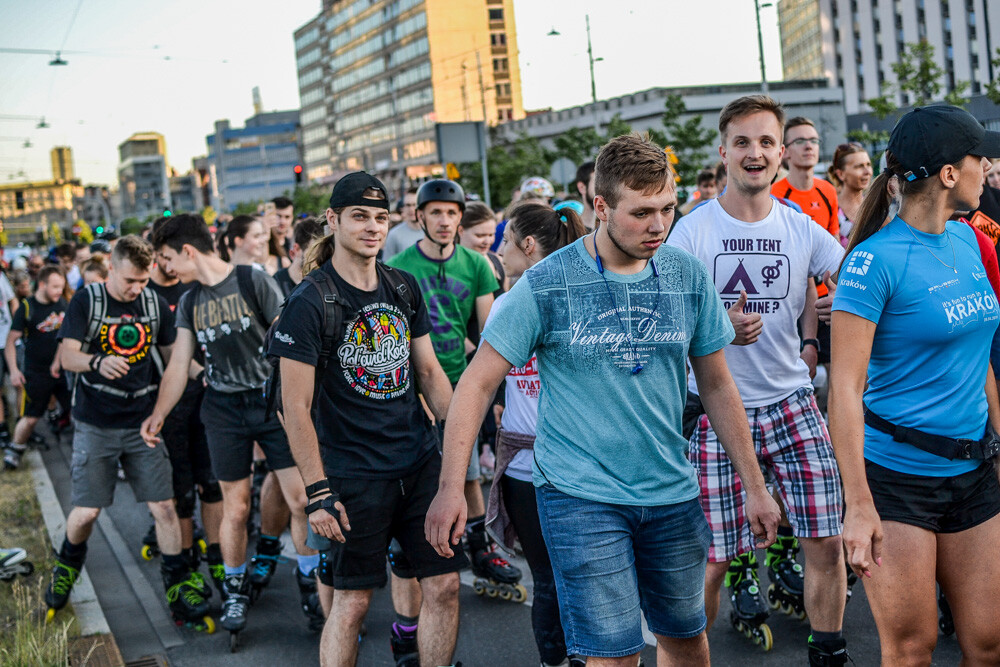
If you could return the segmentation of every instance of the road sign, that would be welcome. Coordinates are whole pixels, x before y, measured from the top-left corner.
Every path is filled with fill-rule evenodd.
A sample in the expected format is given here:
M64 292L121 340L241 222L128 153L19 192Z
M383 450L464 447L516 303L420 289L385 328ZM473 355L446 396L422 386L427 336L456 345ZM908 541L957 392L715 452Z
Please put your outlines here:
M563 157L556 160L553 164L550 171L550 178L552 181L563 185L566 191L569 192L569 184L574 181L576 173L577 167L572 160Z

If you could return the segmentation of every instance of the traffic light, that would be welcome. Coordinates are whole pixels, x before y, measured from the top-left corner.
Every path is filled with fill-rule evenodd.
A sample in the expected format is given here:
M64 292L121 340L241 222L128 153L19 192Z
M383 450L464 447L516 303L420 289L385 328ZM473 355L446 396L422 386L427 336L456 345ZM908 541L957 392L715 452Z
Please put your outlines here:
M104 227L99 225L95 228L95 232L98 234L102 234L104 231Z
M163 217L169 217L172 215L172 211L169 209L165 209L163 212Z
M295 176L295 181L297 185L302 183L302 178L303 168L301 164L296 164L293 169Z

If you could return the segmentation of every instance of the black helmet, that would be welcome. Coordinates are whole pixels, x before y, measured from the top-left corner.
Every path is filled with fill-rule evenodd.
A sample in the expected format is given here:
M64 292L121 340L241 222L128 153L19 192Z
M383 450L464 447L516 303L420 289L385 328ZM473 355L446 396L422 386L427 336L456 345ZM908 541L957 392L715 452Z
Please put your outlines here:
M445 179L436 179L428 181L421 185L417 193L417 209L420 210L428 203L433 201L452 202L458 204L461 211L464 213L465 207L465 194L461 186L457 183L453 181Z

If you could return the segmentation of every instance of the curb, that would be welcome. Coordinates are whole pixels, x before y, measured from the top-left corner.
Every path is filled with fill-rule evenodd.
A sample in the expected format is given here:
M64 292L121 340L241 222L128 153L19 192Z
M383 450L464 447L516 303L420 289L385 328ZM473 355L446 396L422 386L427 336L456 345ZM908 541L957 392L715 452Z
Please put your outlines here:
M24 459L30 464L33 479L45 526L53 546L60 544L65 531L66 520L56 495L50 478L40 455L37 451L31 450L24 455ZM81 574L71 592L70 598L82 637L99 634L112 634L97 597L85 566L81 570Z

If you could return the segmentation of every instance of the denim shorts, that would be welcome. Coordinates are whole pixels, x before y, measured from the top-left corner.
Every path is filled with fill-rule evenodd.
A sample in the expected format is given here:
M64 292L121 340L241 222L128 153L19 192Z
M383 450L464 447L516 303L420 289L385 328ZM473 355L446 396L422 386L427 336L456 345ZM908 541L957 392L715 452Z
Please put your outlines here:
M607 504L573 497L547 485L536 489L539 517L555 576L560 612L568 653L594 657L621 657L639 652L646 646L641 629L641 613L652 633L671 638L692 638L704 632L707 622L704 605L704 579L711 534L697 498L677 504L648 507Z

